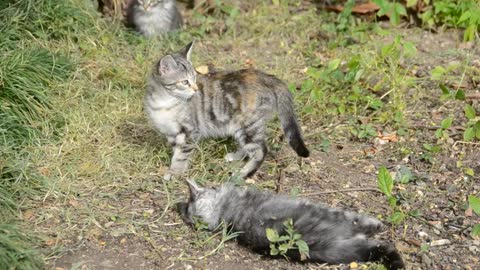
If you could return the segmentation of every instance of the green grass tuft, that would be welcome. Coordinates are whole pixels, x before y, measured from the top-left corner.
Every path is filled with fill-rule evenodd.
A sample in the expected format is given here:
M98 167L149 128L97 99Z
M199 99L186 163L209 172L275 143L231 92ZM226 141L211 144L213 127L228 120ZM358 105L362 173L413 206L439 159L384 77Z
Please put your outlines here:
M0 269L11 270L18 270L43 269L44 265L43 261L39 257L35 250L29 247L29 243L32 237L22 233L13 225L7 224L0 224Z

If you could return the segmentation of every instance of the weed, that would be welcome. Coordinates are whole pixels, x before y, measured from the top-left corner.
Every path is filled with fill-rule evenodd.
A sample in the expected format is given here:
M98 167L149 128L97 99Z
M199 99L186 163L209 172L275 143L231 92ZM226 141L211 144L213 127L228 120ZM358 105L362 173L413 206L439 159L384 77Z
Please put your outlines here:
M472 105L466 104L464 108L465 117L469 120L466 124L466 128L463 135L463 139L468 142L474 139L480 140L480 117L477 117L475 110Z
M374 0L373 2L379 6L380 8L377 12L377 16L382 16L386 15L389 17L390 21L393 25L398 25L402 16L406 16L407 14L405 7L402 4L395 1L391 2L387 0Z
M16 226L7 224L0 224L0 269L43 269L44 265L43 261L39 257L38 253L30 247L29 242L32 242L31 237L19 231Z
M395 225L399 224L404 221L406 217L406 213L401 207L397 206L397 199L392 192L393 192L394 182L392 176L386 168L382 166L379 170L377 180L379 189L387 196L387 200L391 208L393 213L387 218L388 221ZM413 212L412 215L416 215Z
M307 243L300 238L303 236L295 231L294 226L292 219L287 219L283 224L285 228L284 231L288 234L284 235L280 235L275 229L269 228L266 229L266 235L270 243L270 255L274 256L281 255L287 258L287 254L289 250L297 250L300 254L302 260L309 258L309 249Z
M477 197L473 195L470 195L468 198L469 204L469 208L470 206L475 213L475 214L480 216L480 198ZM471 233L472 237L479 237L480 235L480 223L473 226Z

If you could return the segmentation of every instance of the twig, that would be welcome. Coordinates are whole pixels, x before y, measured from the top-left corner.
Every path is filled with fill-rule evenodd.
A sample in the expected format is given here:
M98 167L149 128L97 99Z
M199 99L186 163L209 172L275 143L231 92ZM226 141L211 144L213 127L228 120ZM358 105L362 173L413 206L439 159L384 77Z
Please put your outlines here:
M476 145L480 145L480 143L476 142L459 141L458 141L455 141L454 145L452 146L454 147L458 144L465 144Z
M417 125L410 125L408 128L428 129L431 130L437 130L441 128L440 126L435 126ZM465 127L457 126L453 126L449 128L447 129L449 130L465 130Z
M317 192L301 194L303 196L310 196L326 194L337 193L346 192L365 191L372 191L382 193L379 189L371 187L366 187L362 188L350 188L334 190L330 190Z
M151 245L154 250L162 260L164 259L162 255L160 250L158 250L158 249L150 238L150 234L148 232L148 236L144 236L142 233L143 238Z
M464 97L467 99L480 99L480 93L476 94L469 94Z

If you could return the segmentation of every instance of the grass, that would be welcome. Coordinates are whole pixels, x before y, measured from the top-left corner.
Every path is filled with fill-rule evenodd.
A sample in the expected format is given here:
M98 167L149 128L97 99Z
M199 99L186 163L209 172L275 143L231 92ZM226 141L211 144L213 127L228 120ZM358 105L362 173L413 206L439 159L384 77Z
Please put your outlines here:
M168 165L171 151L146 121L142 108L145 79L153 64L159 57L194 40L193 61L196 66L212 63L219 68L232 69L242 68L253 62L255 67L276 75L288 83L294 93L305 136L311 148L321 148L325 140L334 145L350 143L371 143L378 131L407 129L406 139L411 140L416 129L408 128L418 115L418 104L442 92L428 78L412 79L412 44L373 23L364 23L345 15L341 25L335 22L338 15L316 11L311 6L297 13L298 5L281 1L280 5L256 4L250 11L234 12L231 7L210 17L199 15L189 16L186 30L163 38L147 40L125 29L120 23L98 15L91 1L71 0L61 2L50 0L33 1L23 0L0 11L0 51L0 133L2 137L0 163L0 223L18 225L20 229L12 229L19 237L0 238L0 245L20 247L16 249L9 248L7 254L13 258L18 254L30 254L24 257L31 264L17 269L39 268L36 262L44 260L48 263L88 241L98 243L131 235L142 235L147 229L155 245L166 239L179 239L192 234L185 228L161 226L178 218L170 211L173 203L183 198L185 187L181 181L170 182L160 189L158 182ZM221 157L235 146L228 140L207 140L199 143L189 175L203 183L216 185L227 180L230 172L242 164L226 164ZM259 187L273 189L276 178L285 165L298 163L297 159L280 138L281 131L275 121L269 130L269 146L276 161L266 160L255 182ZM316 169L313 164L301 164L297 178L302 178ZM42 246L42 256L22 248ZM216 251L224 245L222 241L205 244ZM412 153L418 150L417 145L405 143L403 147ZM23 237L25 228L34 233L38 238ZM429 136L419 137L429 143L436 144ZM352 130L364 131L365 136L353 135ZM473 68L466 71L468 77L478 71ZM202 249L196 243L189 246L198 251ZM191 258L192 254L180 255L175 258ZM459 79L454 71L448 78ZM197 242L208 239L204 234Z

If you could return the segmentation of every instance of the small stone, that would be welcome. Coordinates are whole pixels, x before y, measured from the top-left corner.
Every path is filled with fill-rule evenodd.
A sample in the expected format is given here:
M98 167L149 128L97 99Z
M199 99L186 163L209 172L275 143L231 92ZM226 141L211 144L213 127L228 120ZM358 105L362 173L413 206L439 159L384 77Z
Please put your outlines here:
M441 239L439 240L435 240L430 243L430 246L440 246L447 245L451 244L451 241L447 239Z
M425 254L423 254L421 255L422 261L426 266L431 266L432 264L432 260Z
M428 234L425 232L421 231L420 230L417 234L420 239L428 239L430 238Z
M251 178L249 178L245 180L245 183L248 184L255 184L255 180Z
M440 235L441 232L437 229L433 229L433 231L436 235Z

